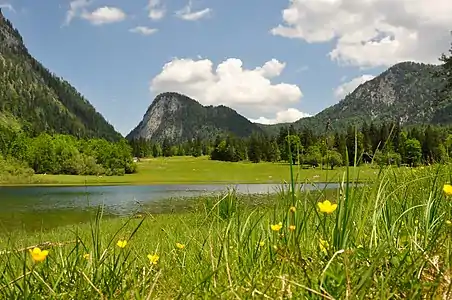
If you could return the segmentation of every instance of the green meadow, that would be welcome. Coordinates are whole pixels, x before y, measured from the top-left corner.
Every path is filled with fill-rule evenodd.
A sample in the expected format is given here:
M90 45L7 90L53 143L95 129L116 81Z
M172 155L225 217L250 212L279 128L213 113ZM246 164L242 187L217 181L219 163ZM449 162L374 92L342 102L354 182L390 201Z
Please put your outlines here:
M335 190L299 191L297 179L284 187L275 195L237 195L232 190L218 197L208 196L191 199L190 208L169 213L151 214L145 211L131 218L104 219L100 208L88 224L60 227L45 231L4 233L0 238L1 253L0 298L43 299L282 299L452 299L452 251L452 191L446 187L452 178L452 165L439 165L412 170L386 168L373 175L372 181L365 185L360 184L362 167L334 171L343 184ZM169 175L178 169L168 161L160 160L144 162L155 168L161 167L161 172L143 171L147 179L169 176L172 180L162 178L161 182L178 182L191 177L201 181L217 176L222 181L233 175L236 180L247 180L263 178L288 179L289 169L272 165L243 165L243 174L232 174L233 164L225 164L217 168L218 174L214 174L212 163L200 159L190 167L189 159L181 159L178 165L185 165L180 175ZM318 170L308 170L310 176L314 176Z
M6 182L10 184L59 185L135 185L158 184L222 183L226 184L237 183L278 183L290 181L289 165L285 163L275 163L263 162L259 163L243 162L226 162L210 160L207 156L197 158L191 157L175 157L146 159L138 162L138 172L134 174L127 174L123 176L91 176L69 175L34 175L27 179L20 179L16 182L12 181ZM314 182L341 182L346 167L331 169L327 168L295 168L296 180ZM358 180L365 181L376 179L379 169L364 166L356 169L359 174Z

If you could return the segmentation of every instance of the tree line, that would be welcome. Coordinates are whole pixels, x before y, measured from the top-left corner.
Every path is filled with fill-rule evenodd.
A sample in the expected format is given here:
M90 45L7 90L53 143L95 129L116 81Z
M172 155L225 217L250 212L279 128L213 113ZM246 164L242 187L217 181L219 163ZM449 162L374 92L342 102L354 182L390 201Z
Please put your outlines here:
M162 144L142 139L130 141L133 154L138 157L180 156L189 155L194 156L209 155L212 160L228 161L233 162L248 160L255 163L262 161L273 162L283 161L312 166L327 166L332 168L336 166L369 163L373 162L380 165L403 165L416 166L422 164L442 163L448 160L452 153L452 127L435 126L431 125L402 128L399 123L387 124L369 124L365 123L360 127L348 126L346 132L332 131L321 134L315 134L309 127L297 131L293 126L281 127L278 135L273 136L260 133L253 133L249 138L241 138L231 135L217 136L215 140L201 140L197 138L181 144L173 144L166 138Z
M31 136L23 132L0 126L0 167L4 166L2 172L13 173L28 168L34 173L39 174L95 175L122 175L136 172L136 165L133 160L132 151L131 147L125 139L115 142L110 142L104 139L99 138L91 139L80 139L72 135L58 134L51 135L47 133L42 133L35 136Z

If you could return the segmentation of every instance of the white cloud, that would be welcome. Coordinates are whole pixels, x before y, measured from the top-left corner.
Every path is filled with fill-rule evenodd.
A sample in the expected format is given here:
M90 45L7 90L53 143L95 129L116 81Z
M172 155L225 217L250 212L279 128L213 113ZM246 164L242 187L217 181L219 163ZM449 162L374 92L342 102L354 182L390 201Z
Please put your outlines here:
M82 13L81 17L89 21L94 25L99 25L118 22L125 20L126 16L126 14L120 9L115 7L111 7L105 6L103 7L97 8L97 9L91 12L86 12Z
M13 8L12 4L8 3L0 3L0 9L7 9L13 12L15 12L14 8Z
M158 29L146 27L147 26L138 26L136 27L128 30L133 33L138 33L144 35L151 35L157 32L158 30Z
M288 7L282 13L284 22L271 30L272 34L290 38L301 38L309 43L330 42L335 42L334 48L329 54L330 58L342 64L359 66L363 67L388 66L398 62L409 60L430 63L438 63L438 56L449 48L450 38L449 32L452 27L452 1L448 0L389 0L290 0Z
M343 99L349 94L355 90L359 85L375 78L375 76L366 74L355 78L347 82L342 84L339 86L334 90L334 94L337 100L339 100Z
M192 1L190 0L186 6L182 9L178 11L176 11L176 16L181 19L188 21L195 21L203 18L209 16L211 10L210 8L206 8L198 11L192 12Z
M285 63L280 62L275 59L270 60L263 65L254 69L243 69L242 60L235 58L230 58L217 65L216 69L213 68L213 62L207 59L180 59L176 58L164 65L162 71L152 79L150 90L155 94L163 92L179 92L195 99L204 105L225 105L233 108L245 115L257 117L283 110L300 101L302 93L297 85L282 83L274 83L270 80L279 76L285 67ZM292 109L289 113L293 113Z
M76 1L71 1L69 5L70 7L66 14L66 18L64 23L65 25L69 25L70 22L83 10L92 3L88 0L74 0Z
M157 20L156 21L161 19L165 16L166 12L166 11L165 7L161 4L161 0L149 0L148 8L149 10L148 16L153 20Z
M251 122L263 124L270 124L285 123L294 122L302 118L309 117L312 115L299 111L298 109L292 108L288 108L287 110L281 111L276 113L276 117L270 119L265 117L261 117L257 119L249 119Z

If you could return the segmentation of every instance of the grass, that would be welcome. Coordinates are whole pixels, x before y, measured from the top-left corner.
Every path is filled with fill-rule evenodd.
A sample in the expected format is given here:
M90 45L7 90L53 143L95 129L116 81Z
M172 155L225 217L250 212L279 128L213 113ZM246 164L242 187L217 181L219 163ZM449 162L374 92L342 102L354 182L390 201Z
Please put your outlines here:
M452 295L452 244L451 233L452 195L445 195L442 186L452 180L452 166L431 166L411 172L389 168L381 171L372 183L364 186L355 184L360 172L350 167L343 175L343 184L334 194L325 190L304 193L285 185L277 195L266 197L261 203L240 198L232 191L218 198L207 197L199 198L192 210L158 215L145 214L140 218L103 220L101 209L89 224L65 227L39 233L17 233L1 237L1 245L5 251L0 254L0 294L2 298L106 299L240 299L253 297L267 299L451 299ZM39 244L50 253L42 262L33 262L27 247ZM331 214L320 212L318 204L326 199L339 205ZM119 240L128 242L124 249L117 246ZM176 247L176 243L184 244L183 248Z
M240 162L234 163L208 160L208 157L172 157L168 158L162 158L150 159L139 162L137 173L123 176L82 176L60 175L35 175L26 182L22 181L18 184L49 185L123 185L168 184L192 184L215 183L225 184L234 183L277 183L290 181L290 175L288 171L288 164L282 163L260 163ZM337 168L333 170L316 168L318 169L299 169L295 171L300 181L327 182L341 182L345 168ZM357 169L360 173L359 180L371 180L376 177L378 170L368 167L361 167Z

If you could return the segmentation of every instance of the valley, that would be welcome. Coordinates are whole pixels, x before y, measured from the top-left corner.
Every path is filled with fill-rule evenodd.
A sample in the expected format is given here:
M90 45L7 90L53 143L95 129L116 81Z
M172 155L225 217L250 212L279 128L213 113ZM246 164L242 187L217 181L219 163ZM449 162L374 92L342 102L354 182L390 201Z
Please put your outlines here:
M88 100L67 81L52 72L30 54L20 33L2 13L2 7L13 11L11 4L0 4L0 205L0 266L0 298L5 299L261 299L452 299L452 251L452 57L442 55L440 65L399 61L374 78L359 85L339 102L315 115L292 122L268 125L254 123L226 105L203 105L196 99L170 89L156 94L139 124L123 137ZM66 27L73 18L93 22L101 35L101 25L127 18L119 8L104 7L89 12L89 1L72 1L66 19ZM248 72L266 84L286 66L274 60ZM192 72L209 84L219 78L199 74L193 69L178 73L178 83L190 83ZM174 16L191 22L201 14L191 12L191 3ZM141 26L129 29L128 33L155 34L158 30ZM147 14L154 21L164 16L164 9ZM155 9L160 1L150 1L148 9ZM191 91L207 91L198 83ZM126 58L130 67L134 65L131 56ZM241 68L234 59L236 75ZM64 63L76 64L69 57ZM123 69L122 79L130 75ZM243 94L250 88L241 85Z

